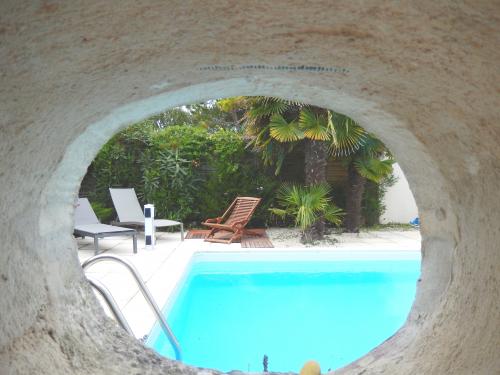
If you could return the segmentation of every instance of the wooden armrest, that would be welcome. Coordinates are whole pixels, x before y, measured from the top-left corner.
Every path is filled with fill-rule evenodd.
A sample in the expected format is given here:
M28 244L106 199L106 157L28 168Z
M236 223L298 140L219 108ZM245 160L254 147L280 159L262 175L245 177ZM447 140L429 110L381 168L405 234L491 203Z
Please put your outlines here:
M238 221L231 224L231 227L240 229L244 227L245 226L247 222L246 220L241 220L243 221Z
M222 221L222 217L216 217L218 218L213 218L205 220L206 223L220 223Z

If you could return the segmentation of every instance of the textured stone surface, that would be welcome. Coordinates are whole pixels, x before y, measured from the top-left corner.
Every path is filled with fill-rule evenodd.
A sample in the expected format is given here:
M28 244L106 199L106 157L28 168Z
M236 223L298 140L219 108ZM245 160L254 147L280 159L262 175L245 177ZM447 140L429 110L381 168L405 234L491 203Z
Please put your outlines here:
M499 69L499 1L421 1L417 2L359 1L264 1L88 1L84 2L6 0L0 3L0 241L0 374L119 374L204 373L157 356L113 327L104 317L81 275L72 238L72 204L86 168L100 147L116 131L133 122L168 107L216 97L262 94L293 98L347 113L379 136L392 148L407 176L418 203L422 222L424 267L415 305L407 323L394 337L338 374L493 374L500 369L500 251L500 201L497 188L500 182ZM328 69L296 69L302 66L324 67Z

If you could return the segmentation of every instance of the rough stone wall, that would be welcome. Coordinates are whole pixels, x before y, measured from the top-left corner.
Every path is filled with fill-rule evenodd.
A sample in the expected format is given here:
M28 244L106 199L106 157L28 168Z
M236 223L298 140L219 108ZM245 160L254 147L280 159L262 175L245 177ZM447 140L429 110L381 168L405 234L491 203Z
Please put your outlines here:
M216 97L263 94L301 100L347 113L383 139L395 153L411 185L420 210L423 239L423 272L414 306L406 326L379 348L337 373L348 374L494 374L500 369L500 250L500 200L497 193L500 180L499 69L500 2L496 1L310 1L141 1L48 1L4 0L0 7L0 374L165 374L199 374L204 372L159 357L119 331L103 315L82 276L71 234L73 203L87 166L104 142L120 128L168 107Z

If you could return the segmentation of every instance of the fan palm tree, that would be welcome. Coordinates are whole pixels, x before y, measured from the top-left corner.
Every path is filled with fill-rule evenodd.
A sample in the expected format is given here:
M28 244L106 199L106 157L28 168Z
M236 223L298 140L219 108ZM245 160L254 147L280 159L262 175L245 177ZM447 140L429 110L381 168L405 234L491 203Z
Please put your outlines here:
M291 152L298 142L303 142L305 151L305 186L311 186L321 184L326 184L326 168L328 157L328 149L330 136L328 132L328 110L295 102L272 97L249 97L247 102L248 108L245 116L246 132L251 138L250 144L261 153L265 163L276 166L276 174L279 173L286 155ZM324 216L319 215L314 222L306 229L307 233L305 237L314 240L322 239L324 234L325 226Z
M366 179L378 182L392 172L393 159L383 143L350 118L341 114L326 109L272 97L247 97L246 105L247 109L244 119L246 123L246 132L251 138L250 144L260 152L265 163L276 166L276 174L279 173L286 155L300 142L304 142L305 156L305 185L309 186L326 183L326 167L329 156L332 155L344 161L348 170L348 187L346 206L346 232L358 232L361 218L361 203ZM314 240L322 238L324 233L324 219L320 214L314 224L308 228L308 236Z
M335 158L340 159L347 168L348 176L347 180L348 186L346 193L346 213L344 222L345 232L355 233L359 232L361 221L361 213L362 209L361 204L366 182L368 180L378 183L392 174L392 166L395 162L390 152L382 142L372 134L367 132L358 124L348 117L340 114L335 113L333 121L331 151Z
M343 211L332 203L329 194L330 189L328 185L324 184L313 185L304 187L293 185L283 184L278 192L277 203L282 208L271 208L270 211L277 216L284 218L288 216L293 217L296 225L302 229L302 242L307 243L313 242L315 239L310 237L311 233L307 230L318 221L321 216L335 225L340 225L342 221Z

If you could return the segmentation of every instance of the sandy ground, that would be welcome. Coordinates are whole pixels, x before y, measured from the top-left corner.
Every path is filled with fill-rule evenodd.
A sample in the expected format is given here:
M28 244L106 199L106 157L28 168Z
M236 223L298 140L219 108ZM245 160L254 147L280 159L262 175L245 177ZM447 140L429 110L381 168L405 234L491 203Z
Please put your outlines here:
M363 230L359 233L336 233L332 231L325 235L324 239L313 244L301 244L300 239L301 235L299 230L295 228L268 228L267 233L276 248L298 248L319 247L324 248L339 247L343 248L348 247L363 248L384 246L385 244L389 246L401 246L401 250L410 247L414 249L420 246L421 237L419 229L407 229L403 230L399 229L367 230Z

